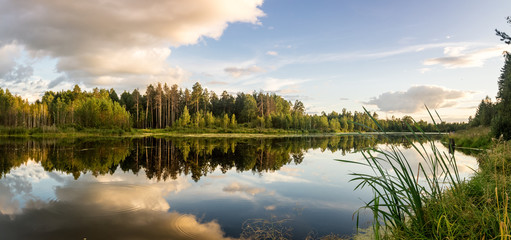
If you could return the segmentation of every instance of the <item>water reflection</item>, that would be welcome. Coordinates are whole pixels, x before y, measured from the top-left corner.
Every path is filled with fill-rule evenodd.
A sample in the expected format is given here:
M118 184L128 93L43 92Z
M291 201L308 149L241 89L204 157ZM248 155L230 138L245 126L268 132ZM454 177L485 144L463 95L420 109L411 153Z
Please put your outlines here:
M268 220L276 223L294 238L303 239L312 232L322 236L334 233L343 235L354 233L354 223L351 218L353 211L361 205L362 201L373 195L369 192L353 192L354 183L348 183L348 173L363 170L334 161L339 158L362 160L358 150L380 144L399 144L405 154L415 158L410 146L401 144L406 140L399 137L388 139L377 136L345 136L341 137L267 138L261 139L167 138L120 139L96 140L67 139L54 140L0 139L0 231L6 239L121 239L218 239L243 236L259 230L242 226L248 224L266 229Z
M404 144L404 148L409 148L404 138L398 137L388 139L380 136L339 136L333 137L273 138L250 139L216 138L174 138L168 139L158 138L93 140L68 139L62 140L42 140L0 139L0 178L9 172L11 168L19 166L30 159L41 163L45 171L60 171L72 174L77 180L82 173L90 172L95 176L114 173L118 168L138 174L141 170L145 172L147 178L160 180L175 179L181 174L190 175L193 180L198 181L201 177L206 176L218 168L224 173L228 170L234 168L238 171L266 172L279 170L283 166L291 163L300 164L306 151L312 149L328 150L332 152L342 151L342 155L381 143L396 144Z
M0 184L2 195L0 221L0 230L3 239L148 239L225 239L219 224L213 221L209 222L201 222L193 215L174 212L168 212L170 206L163 197L166 192L176 191L179 187L174 184L143 186L134 184L120 183L108 184L96 182L85 182L69 181L55 189L56 198L50 201L45 201L34 199L28 199L23 210L17 209L16 199L8 199L14 196L12 189L7 188L4 182ZM16 203L9 208L5 208L10 203ZM12 215L15 211L19 214Z

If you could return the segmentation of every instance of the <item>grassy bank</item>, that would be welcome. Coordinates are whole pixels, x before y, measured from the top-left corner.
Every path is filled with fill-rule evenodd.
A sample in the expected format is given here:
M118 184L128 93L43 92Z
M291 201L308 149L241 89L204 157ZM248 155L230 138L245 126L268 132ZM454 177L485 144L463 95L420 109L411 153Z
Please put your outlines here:
M492 139L490 127L479 126L472 128L458 131L454 133L449 134L448 137L454 139L457 147L465 148L470 149L470 148L481 149L488 149L492 147Z
M70 125L70 126L55 127L27 128L12 128L0 127L0 137L28 137L43 138L86 137L147 137L151 136L160 137L235 137L239 138L250 137L290 137L313 136L357 135L359 135L359 132L339 132L296 130L289 130L269 128L251 128L247 127L227 128L177 128L155 129L109 129L87 128L82 128ZM409 132L396 132L394 133L387 133L393 135L409 135ZM377 132L367 132L366 134L382 134Z
M183 137L267 137L315 135L326 136L339 134L340 133L293 130L274 129L262 128L250 128L246 127L232 128L178 128L156 129L107 129L85 128L81 128L74 126L69 126L55 127L29 128L12 128L0 127L0 136L17 137L44 137L51 138L74 137L137 137L160 136ZM344 133L347 134L357 134L355 133Z
M479 168L472 178L466 181L458 181L447 185L439 195L429 195L423 199L422 211L423 225L407 224L402 228L392 228L387 238L394 239L407 239L411 238L428 239L510 239L511 224L509 220L509 194L511 179L511 170L509 166L511 159L511 142L502 142L492 147L491 151L480 153L477 157L479 164ZM415 218L418 216L414 215L409 218Z
M376 196L363 207L373 212L375 217L374 226L376 239L511 239L511 231L509 199L511 179L511 142L493 142L488 136L489 130L478 128L450 135L456 139L456 144L475 148L488 147L488 151L479 151L477 158L479 162L479 167L472 178L468 180L460 179L457 170L456 160L453 155L439 151L432 140L426 135L419 133L414 138L426 139L422 142L411 143L413 148L423 157L419 169L412 169L404 155L396 148L384 149L368 149L364 152L366 161L362 163L350 162L364 165L371 169L374 174L366 174L354 173L354 181L360 182L359 187L371 187ZM419 182L419 176L423 179Z

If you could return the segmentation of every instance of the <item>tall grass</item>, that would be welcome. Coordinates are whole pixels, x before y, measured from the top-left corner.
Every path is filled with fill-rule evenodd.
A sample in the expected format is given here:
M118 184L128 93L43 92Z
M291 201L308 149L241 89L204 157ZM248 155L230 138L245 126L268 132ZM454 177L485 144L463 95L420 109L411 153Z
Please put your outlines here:
M370 187L374 192L376 196L356 212L358 218L361 209L369 209L374 213L375 238L379 239L379 223L383 223L388 232L420 238L431 238L436 234L431 231L439 226L450 226L451 222L447 216L442 217L436 222L432 222L427 208L431 201L443 201L445 189L447 189L454 194L459 194L462 190L459 186L463 183L460 178L454 155L443 152L438 148L433 140L414 121L413 125L408 125L409 130L414 134L410 137L406 137L407 142L418 154L421 158L417 169L412 168L407 158L399 148L392 145L385 148L368 148L363 151L364 162L358 162L346 160L338 160L345 163L362 165L368 168L371 173L352 173L352 181L359 182L355 189ZM371 115L366 111L382 133L386 132ZM423 177L424 181L419 181L419 177Z
M434 141L414 123L408 126L413 136L407 139L409 145L417 152L421 159L417 169L413 169L400 149L394 146L384 148L367 148L363 153L365 161L359 162L340 160L341 162L366 166L370 170L371 174L353 173L352 181L358 181L356 188L370 187L376 196L355 213L359 214L361 209L370 209L374 215L373 225L375 232L373 238L378 239L511 239L511 228L509 198L511 187L511 142L497 141L491 144L489 151L482 151L477 155L479 166L470 180L461 180L454 155L440 151L436 146ZM473 129L467 133L473 133L477 136L486 136L486 132L476 133L477 129ZM385 132L374 118L381 132ZM380 224L384 230L379 232Z
M472 128L468 129L459 131L448 135L448 138L455 139L456 147L466 153L472 153L469 151L464 151L462 150L481 149L490 149L493 143L492 140L492 136L489 127L479 126Z

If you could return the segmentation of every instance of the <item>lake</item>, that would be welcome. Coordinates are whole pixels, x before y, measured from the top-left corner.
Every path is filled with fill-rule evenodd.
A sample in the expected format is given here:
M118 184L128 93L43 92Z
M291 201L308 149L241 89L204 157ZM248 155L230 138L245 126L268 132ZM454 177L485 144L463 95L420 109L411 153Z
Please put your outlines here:
M317 238L331 234L346 236L354 234L356 224L352 214L374 195L370 189L353 190L357 183L349 181L353 172L368 172L362 166L339 162L334 159L364 161L360 151L367 147L395 145L406 155L415 170L420 158L403 137L385 138L381 136L347 136L326 137L238 138L198 138L32 139L0 138L0 239L215 239L247 237L285 237L291 239ZM477 167L477 161L472 157L456 151L455 155L462 177L468 178ZM365 213L360 220L362 227L370 227L372 215ZM437 144L444 151L448 151L441 144Z

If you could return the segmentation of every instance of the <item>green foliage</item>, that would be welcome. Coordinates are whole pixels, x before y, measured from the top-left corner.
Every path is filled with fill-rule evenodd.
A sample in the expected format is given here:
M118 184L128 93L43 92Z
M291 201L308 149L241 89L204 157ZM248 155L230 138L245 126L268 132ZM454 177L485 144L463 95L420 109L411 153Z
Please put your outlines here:
M474 127L466 130L458 131L454 133L447 136L455 140L456 148L463 150L463 148L485 149L489 149L492 145L492 137L491 132L489 127L480 126L478 127Z
M492 132L495 137L503 137L503 139L507 140L511 139L511 55L507 53L505 55L506 60L499 79L498 84L499 90L497 96L496 115L492 123Z
M511 44L511 38L507 33L500 31L496 29L495 29L497 37L498 36L502 38L500 40L505 42L507 44ZM511 17L507 17L507 23L511 24Z
M412 131L412 127L416 129L412 139L407 138L407 142L418 154L421 158L418 169L412 169L404 154L396 146L390 146L386 149L380 148L367 148L362 153L365 159L364 163L345 160L339 160L346 163L363 165L371 170L372 174L360 173L353 173L353 181L360 182L355 189L369 187L375 192L375 197L362 208L369 209L374 213L376 227L381 220L392 234L402 234L407 238L411 236L424 239L435 238L436 234L436 225L439 215L429 216L426 210L431 202L442 201L444 197L443 189L446 184L454 195L462 192L460 186L462 182L459 176L454 156L441 152L430 137L422 131L419 125L412 119L412 125L407 125ZM367 114L382 132L386 132L368 112ZM426 182L424 186L418 180L419 175L425 178ZM411 139L418 140L415 142Z
M491 99L487 96L486 97L486 98L482 100L477 109L474 118L469 120L470 127L471 126L490 126L491 123L495 116L496 112L496 104L492 103Z
M49 91L45 93L41 100L34 103L30 103L18 96L13 95L7 90L0 89L0 126L13 127L40 128L44 126L54 126L58 127L69 126L76 130L87 128L117 129L140 128L165 129L169 131L183 131L183 128L192 128L188 131L213 131L218 128L228 129L232 132L237 128L249 127L258 129L253 132L266 132L266 129L307 132L342 132L365 131L363 127L353 124L354 121L374 128L374 124L361 112L350 112L343 109L342 113L333 112L329 114L314 115L306 114L304 104L300 101L296 100L294 104L275 94L256 92L252 94L238 93L235 97L224 91L220 97L204 88L198 83L194 84L192 90L186 89L180 89L176 84L170 87L159 83L155 85L148 85L143 96L136 88L132 93L124 91L119 98L114 89L109 90L96 88L91 92L82 91L77 85L71 90L56 92ZM408 118L381 119L377 121L386 126L392 131L409 131L402 122ZM420 122L422 128L426 131L435 130L427 122ZM456 129L464 125L448 124L441 123L444 128ZM378 115L374 113L375 119Z
M371 148L364 149L365 163L342 160L345 162L364 165L370 169L373 174L354 173L353 180L360 181L358 187L371 187L377 196L363 207L372 210L376 218L374 227L378 229L380 222L385 223L385 235L380 237L389 239L509 239L511 230L509 199L511 179L511 146L510 142L499 142L491 146L491 151L483 151L478 155L479 169L469 181L460 180L454 155L440 152L433 141L421 131L417 121L409 126L419 130L413 137L421 141L409 143L422 159L418 169L412 169L404 155L397 148L391 147L389 149ZM451 136L457 139L457 146L469 144L478 146L482 143L488 141L490 131L488 127L479 127L457 133ZM424 183L418 181L419 176L426 179ZM468 144L467 139L476 139Z
M75 115L76 121L79 125L83 127L96 128L118 128L127 129L130 125L129 121L130 117L128 112L117 102L112 101L111 99L91 97L81 101L78 101L76 109L74 113Z
M223 128L227 128L229 126L230 120L227 113L224 113L222 120L221 125Z
M231 128L236 128L237 126L237 122L235 114L232 114L229 126Z
M183 114L181 116L180 121L180 125L181 127L185 127L189 125L190 123L190 117L191 119L189 112L188 113L188 109L185 105L183 112Z

